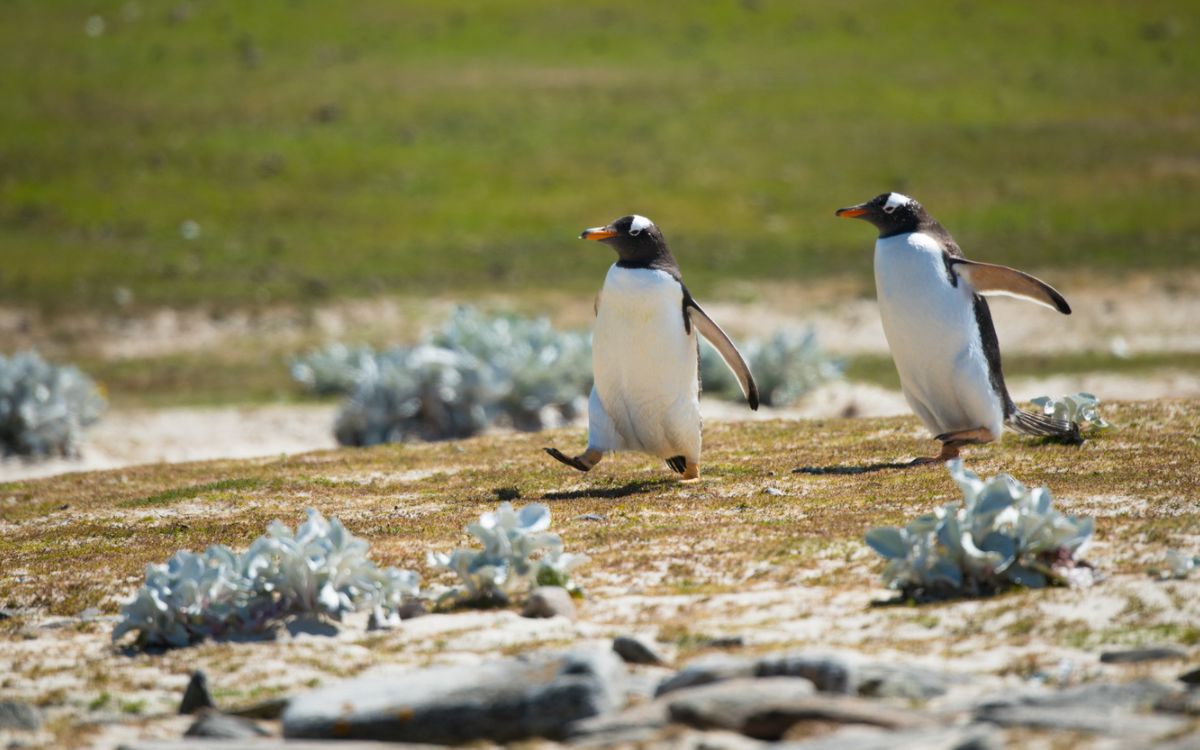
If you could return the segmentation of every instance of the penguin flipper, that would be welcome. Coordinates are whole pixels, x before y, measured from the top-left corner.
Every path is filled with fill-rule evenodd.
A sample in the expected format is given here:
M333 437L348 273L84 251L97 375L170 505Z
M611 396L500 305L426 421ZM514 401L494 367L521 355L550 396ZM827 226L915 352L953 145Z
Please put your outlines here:
M758 389L748 365L734 344L720 327L689 296L685 301L688 318L701 334L714 346L737 379L740 387L752 410L757 410L760 401Z
M1053 309L1063 314L1071 314L1071 309L1065 298L1054 288L1033 276L1006 266L973 261L958 257L952 257L947 260L951 269L958 277L965 278L977 293L985 296L996 295L1005 295L1027 300Z

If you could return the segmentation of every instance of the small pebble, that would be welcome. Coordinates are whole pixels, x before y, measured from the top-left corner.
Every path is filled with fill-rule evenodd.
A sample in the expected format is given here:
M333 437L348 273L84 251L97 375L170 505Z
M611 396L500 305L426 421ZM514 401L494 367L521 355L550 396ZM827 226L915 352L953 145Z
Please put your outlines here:
M571 620L575 620L577 616L576 607L569 593L563 587L555 586L539 586L530 593L522 610L522 616L530 618L546 618L558 616L566 617Z

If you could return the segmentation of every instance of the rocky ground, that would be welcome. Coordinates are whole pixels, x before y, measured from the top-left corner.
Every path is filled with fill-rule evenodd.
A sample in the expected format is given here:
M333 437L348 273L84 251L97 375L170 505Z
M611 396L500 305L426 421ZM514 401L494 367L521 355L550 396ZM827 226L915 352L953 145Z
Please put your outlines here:
M1195 553L1200 544L1200 490L1193 470L1200 456L1200 402L1165 400L1112 405L1107 415L1118 427L1076 448L1014 438L968 452L968 465L984 476L1006 471L1029 484L1048 486L1063 511L1096 517L1095 541L1085 555L1104 576L1093 588L1016 591L998 597L927 604L895 603L879 583L880 560L861 540L871 526L901 523L959 495L943 467L842 474L792 473L796 467L858 467L919 456L931 448L913 418L785 420L710 425L701 483L682 485L655 463L631 455L607 461L585 476L546 460L540 447L582 445L582 430L488 436L465 441L122 469L33 480L0 487L0 686L0 742L19 746L178 747L184 732L266 733L295 746L347 736L418 743L519 742L531 735L557 746L757 747L762 742L801 747L1200 747L1195 669L1200 661L1200 579L1162 581L1148 573L1172 547ZM163 653L141 653L109 640L119 604L141 582L143 565L216 542L244 548L274 517L295 524L314 506L370 541L374 560L419 571L431 585L447 581L427 565L425 553L465 543L462 528L501 499L547 502L567 548L593 557L577 575L588 597L569 606L551 595L533 618L513 609L425 614L385 630L370 630L364 616L333 623L295 622L268 640L205 643ZM215 709L244 718L178 716L186 686L195 670L203 670Z

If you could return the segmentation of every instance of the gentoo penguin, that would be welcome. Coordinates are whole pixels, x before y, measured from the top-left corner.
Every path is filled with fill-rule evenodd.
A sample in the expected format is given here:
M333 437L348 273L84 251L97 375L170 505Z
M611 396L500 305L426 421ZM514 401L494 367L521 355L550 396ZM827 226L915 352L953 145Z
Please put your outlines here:
M665 459L669 467L687 480L698 479L701 444L697 331L713 344L737 378L752 410L758 408L759 393L747 364L726 334L700 307L683 284L680 269L659 228L644 216L626 215L608 225L584 230L579 237L608 244L618 254L596 299L593 338L594 385L590 395L588 447L585 452L572 458L551 447L544 450L556 459L586 473L609 452L639 451Z
M837 210L837 217L866 219L880 231L875 246L874 268L878 301L883 327L907 402L943 446L937 457L915 459L913 465L954 458L963 445L997 440L1004 425L1024 434L1079 441L1078 425L1017 409L1008 392L1003 377L997 337L985 295L1009 295L1040 304L1065 314L1072 312L1066 300L1052 287L1029 275L1008 267L967 260L950 234L914 199L895 192L884 193L867 202Z

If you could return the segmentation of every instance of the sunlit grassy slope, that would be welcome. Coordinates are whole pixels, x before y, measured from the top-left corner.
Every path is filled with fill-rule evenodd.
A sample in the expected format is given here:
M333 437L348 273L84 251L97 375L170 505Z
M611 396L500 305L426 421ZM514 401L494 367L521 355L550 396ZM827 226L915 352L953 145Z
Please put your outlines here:
M585 476L547 458L542 446L582 447L584 435L578 430L492 436L447 443L381 446L275 458L150 466L0 485L0 570L21 571L0 579L0 606L42 608L69 615L93 605L112 611L149 562L162 562L179 549L201 550L216 542L243 549L276 517L294 522L308 506L337 517L374 544L380 561L410 567L435 580L424 553L463 542L463 526L502 499L549 502L569 548L593 556L589 571L597 581L628 581L672 562L706 571L687 576L693 586L717 586L763 560L776 564L779 582L832 561L827 574L840 585L873 585L878 568L844 552L861 546L862 534L875 525L900 523L960 495L942 466L846 475L792 474L793 467L863 466L924 455L934 447L913 418L716 423L706 428L702 483L681 485L660 461L630 454L609 459ZM1034 486L1048 485L1066 512L1101 515L1096 526L1107 574L1144 573L1146 559L1161 560L1167 547L1184 548L1200 530L1196 463L1200 458L1200 409L1194 400L1106 405L1105 415L1118 427L1078 447L1044 444L1009 434L999 443L969 448L968 464L982 475L1006 471ZM602 513L609 521L597 525L583 513Z
M895 188L921 198L975 257L1034 267L1088 264L1111 270L1195 262L1200 255L1200 121L1195 104L1200 73L1200 7L1193 2L927 3L729 1L717 3L393 2L326 3L277 0L188 2L8 0L0 15L0 299L54 310L114 304L129 289L136 304L248 303L398 291L544 286L593 287L610 260L605 249L573 241L578 230L635 210L657 220L678 252L690 285L701 291L726 275L775 278L869 270L868 227L832 219L832 209ZM198 237L182 237L184 222L196 222Z

